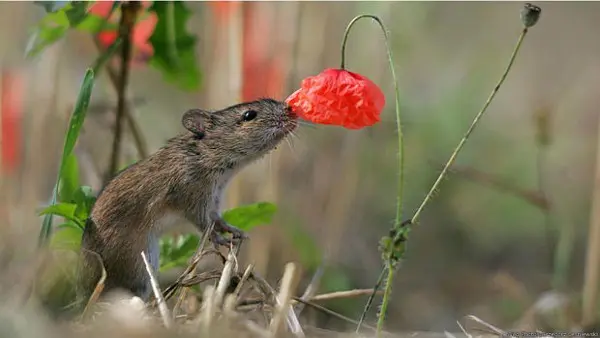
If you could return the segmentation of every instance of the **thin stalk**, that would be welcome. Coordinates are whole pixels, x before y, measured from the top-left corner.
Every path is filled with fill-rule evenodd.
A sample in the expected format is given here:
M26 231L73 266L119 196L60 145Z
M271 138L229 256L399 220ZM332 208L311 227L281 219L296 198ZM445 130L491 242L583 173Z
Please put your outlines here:
M356 333L359 333L361 326L362 326L368 312L374 300L374 298L382 283L386 272L388 270L385 268L381 270L381 271L375 286L370 294L357 325Z
M132 46L132 33L138 11L141 6L139 2L126 2L121 5L121 17L119 27L119 35L123 40L121 55L120 73L117 91L117 108L116 121L113 141L112 146L112 152L109 170L106 177L107 182L113 174L117 172L119 164L121 139L122 139L122 132L123 118L125 114L126 100L126 92L129 76L129 66L131 58Z
M398 153L399 177L397 185L397 194L396 215L393 228L398 230L402 225L402 213L403 199L404 177L404 146L400 110L400 100L399 87L394 66L392 50L391 49L387 30L379 17L374 15L364 14L356 17L347 25L341 47L341 61L340 68L344 70L346 65L345 52L348 38L351 28L359 19L366 18L370 18L377 22L383 33L388 60L392 77L394 82L395 108L396 119L398 138ZM386 262L388 273L388 277L384 293L382 307L378 317L377 334L379 337L385 318L385 311L389 302L389 297L393 280L393 274L389 273L391 266L391 262ZM362 315L357 330L358 331L363 320L366 315L366 311ZM378 283L380 285L384 272L382 271ZM375 289L370 299L370 303L377 290ZM365 309L368 310L369 302Z
M528 31L526 26L522 31L505 70L497 84L493 90L482 108L477 115L476 115L469 128L453 152L436 180L418 208L413 215L410 221L410 224L415 224L424 208L431 198L434 192L438 187L447 173L449 168L454 162L458 154L475 128L481 118L484 114L504 82L511 69L517 54Z

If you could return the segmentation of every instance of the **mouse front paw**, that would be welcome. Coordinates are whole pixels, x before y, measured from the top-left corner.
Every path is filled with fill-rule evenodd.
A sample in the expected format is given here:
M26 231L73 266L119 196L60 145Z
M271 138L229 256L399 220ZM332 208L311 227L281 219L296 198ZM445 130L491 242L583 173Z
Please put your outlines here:
M210 238L213 243L217 245L230 246L230 245L239 243L240 240L248 238L248 236L240 229L236 227L229 224L224 220L216 213L212 213L211 218L214 223L213 231L210 235ZM224 236L224 234L231 234L231 237Z

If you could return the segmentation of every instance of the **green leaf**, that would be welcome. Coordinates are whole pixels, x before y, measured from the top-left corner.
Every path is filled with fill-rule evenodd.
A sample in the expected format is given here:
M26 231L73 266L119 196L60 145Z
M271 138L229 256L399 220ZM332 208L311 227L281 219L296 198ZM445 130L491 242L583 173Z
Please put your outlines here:
M83 225L87 219L96 200L96 196L94 196L91 187L87 186L80 186L76 191L74 195L74 201L77 206L75 213L75 217L80 220Z
M45 10L49 13L41 20L29 41L26 50L26 56L31 57L36 55L44 49L59 40L70 28L78 25L86 19L87 15L87 9L89 2L85 1L74 1L64 4L58 4L44 5Z
M121 37L117 37L117 38L108 48L104 50L100 56L97 59L92 68L95 73L98 73L104 65L112 56L119 48L122 42L123 41Z
M75 211L78 205L71 203L61 203L53 205L47 207L40 212L40 215L52 214L63 217L70 220L74 219Z
M166 80L175 84L185 90L195 90L199 88L201 80L201 75L198 67L196 63L197 58L195 53L196 37L188 33L186 26L191 13L183 2L179 1L155 1L149 9L150 12L156 13L158 20L153 33L149 40L154 50L154 54L150 61L150 65L160 70Z
M50 203L50 207L56 204L56 203L60 181L64 169L69 156L73 150L86 114L91 96L94 83L94 71L91 69L87 69L83 82L80 89L74 110L71 116L69 127L63 148L63 152L60 164L59 173L52 196ZM43 245L47 241L51 234L52 230L52 223L53 217L51 212L45 215L39 235L39 245Z
M65 166L62 171L61 174L59 189L59 201L64 202L73 202L75 192L79 187L79 174L77 158L74 154L69 154L66 159Z
M56 227L58 229L56 230L61 230L65 228L71 228L76 229L80 231L82 231L81 227L79 226L75 223L71 221L67 221L69 222L63 223L61 224Z
M58 203L60 204L55 204L47 207L40 212L40 215L54 215L62 217L74 223L78 228L83 229L84 222L76 216L77 205L72 203Z
M268 202L262 202L239 207L225 211L222 216L226 222L242 230L247 231L259 225L262 225L270 223L277 209L276 205Z
M199 244L200 240L199 236L192 234L185 234L187 235L178 236L177 241L171 236L161 238L160 245L161 249L160 264L160 270L163 271L176 267L182 267L186 266L189 260L195 252Z
M50 248L55 249L77 251L80 249L82 234L82 230L75 227L67 226L61 226L61 229L55 233L52 237L50 241Z
M61 174L68 157L72 152L80 132L81 127L83 124L87 110L90 101L93 88L95 75L93 69L87 69L86 73L79 92L73 113L72 113L66 138L63 150L63 157L61 163Z
M113 23L106 20L106 19L96 15L88 15L84 20L75 27L77 30L95 34L105 30L114 31L118 30L118 24Z

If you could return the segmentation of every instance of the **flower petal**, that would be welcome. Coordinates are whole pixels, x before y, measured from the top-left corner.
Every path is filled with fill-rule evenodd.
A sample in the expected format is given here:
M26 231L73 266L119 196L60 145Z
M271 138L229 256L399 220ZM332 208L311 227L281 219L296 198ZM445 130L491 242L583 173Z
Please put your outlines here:
M379 116L385 104L385 97L380 88L367 78L359 74L340 69L327 69L318 75L305 78L301 84L301 88L288 97L286 101L299 116L314 123L344 126L349 129L358 129L375 124L380 121Z

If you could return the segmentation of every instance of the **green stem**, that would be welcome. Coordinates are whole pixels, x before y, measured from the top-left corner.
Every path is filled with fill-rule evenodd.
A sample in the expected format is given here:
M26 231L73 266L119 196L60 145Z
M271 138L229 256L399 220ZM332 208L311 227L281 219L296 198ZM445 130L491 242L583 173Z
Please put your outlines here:
M437 179L414 214L409 223L415 225L422 211L431 198L434 192L442 181L451 165L453 164L458 154L466 142L468 138L487 109L503 83L509 72L519 51L525 36L528 31L527 27L523 29L511 56L508 64L502 76L478 114L477 114L469 128L449 158Z
M370 295L364 308L358 323L356 331L357 335L360 331L360 329L372 304L375 296L381 285L387 269L385 268L381 270L381 271L375 286L373 289L373 291Z
M382 298L382 302L379 313L378 317L377 326L377 337L380 337L383 327L385 316L389 302L391 294L391 288L392 290L391 284L393 283L394 273L395 269L390 266L383 270L387 270L387 276L384 289L384 293Z
M347 25L341 47L341 63L340 68L345 70L345 51L349 34L352 27L357 21L363 18L370 18L377 22L384 35L386 50L392 77L394 82L395 100L395 108L397 128L398 138L398 151L399 176L397 190L397 200L396 215L394 224L394 228L397 229L401 226L403 198L404 174L404 146L400 112L400 98L398 82L394 66L393 57L389 41L388 33L380 18L374 15L364 14L356 17ZM382 311L380 311L378 318L378 326L377 334L380 334L385 317L388 299L384 297L385 306L382 305ZM388 271L388 276L385 288L384 295L389 295L391 292L393 273ZM363 311L362 318L367 314ZM391 267L391 262L387 262L389 266ZM360 323L357 329L357 332L360 328ZM366 308L368 312L369 303ZM383 271L380 278L380 280L383 275Z

